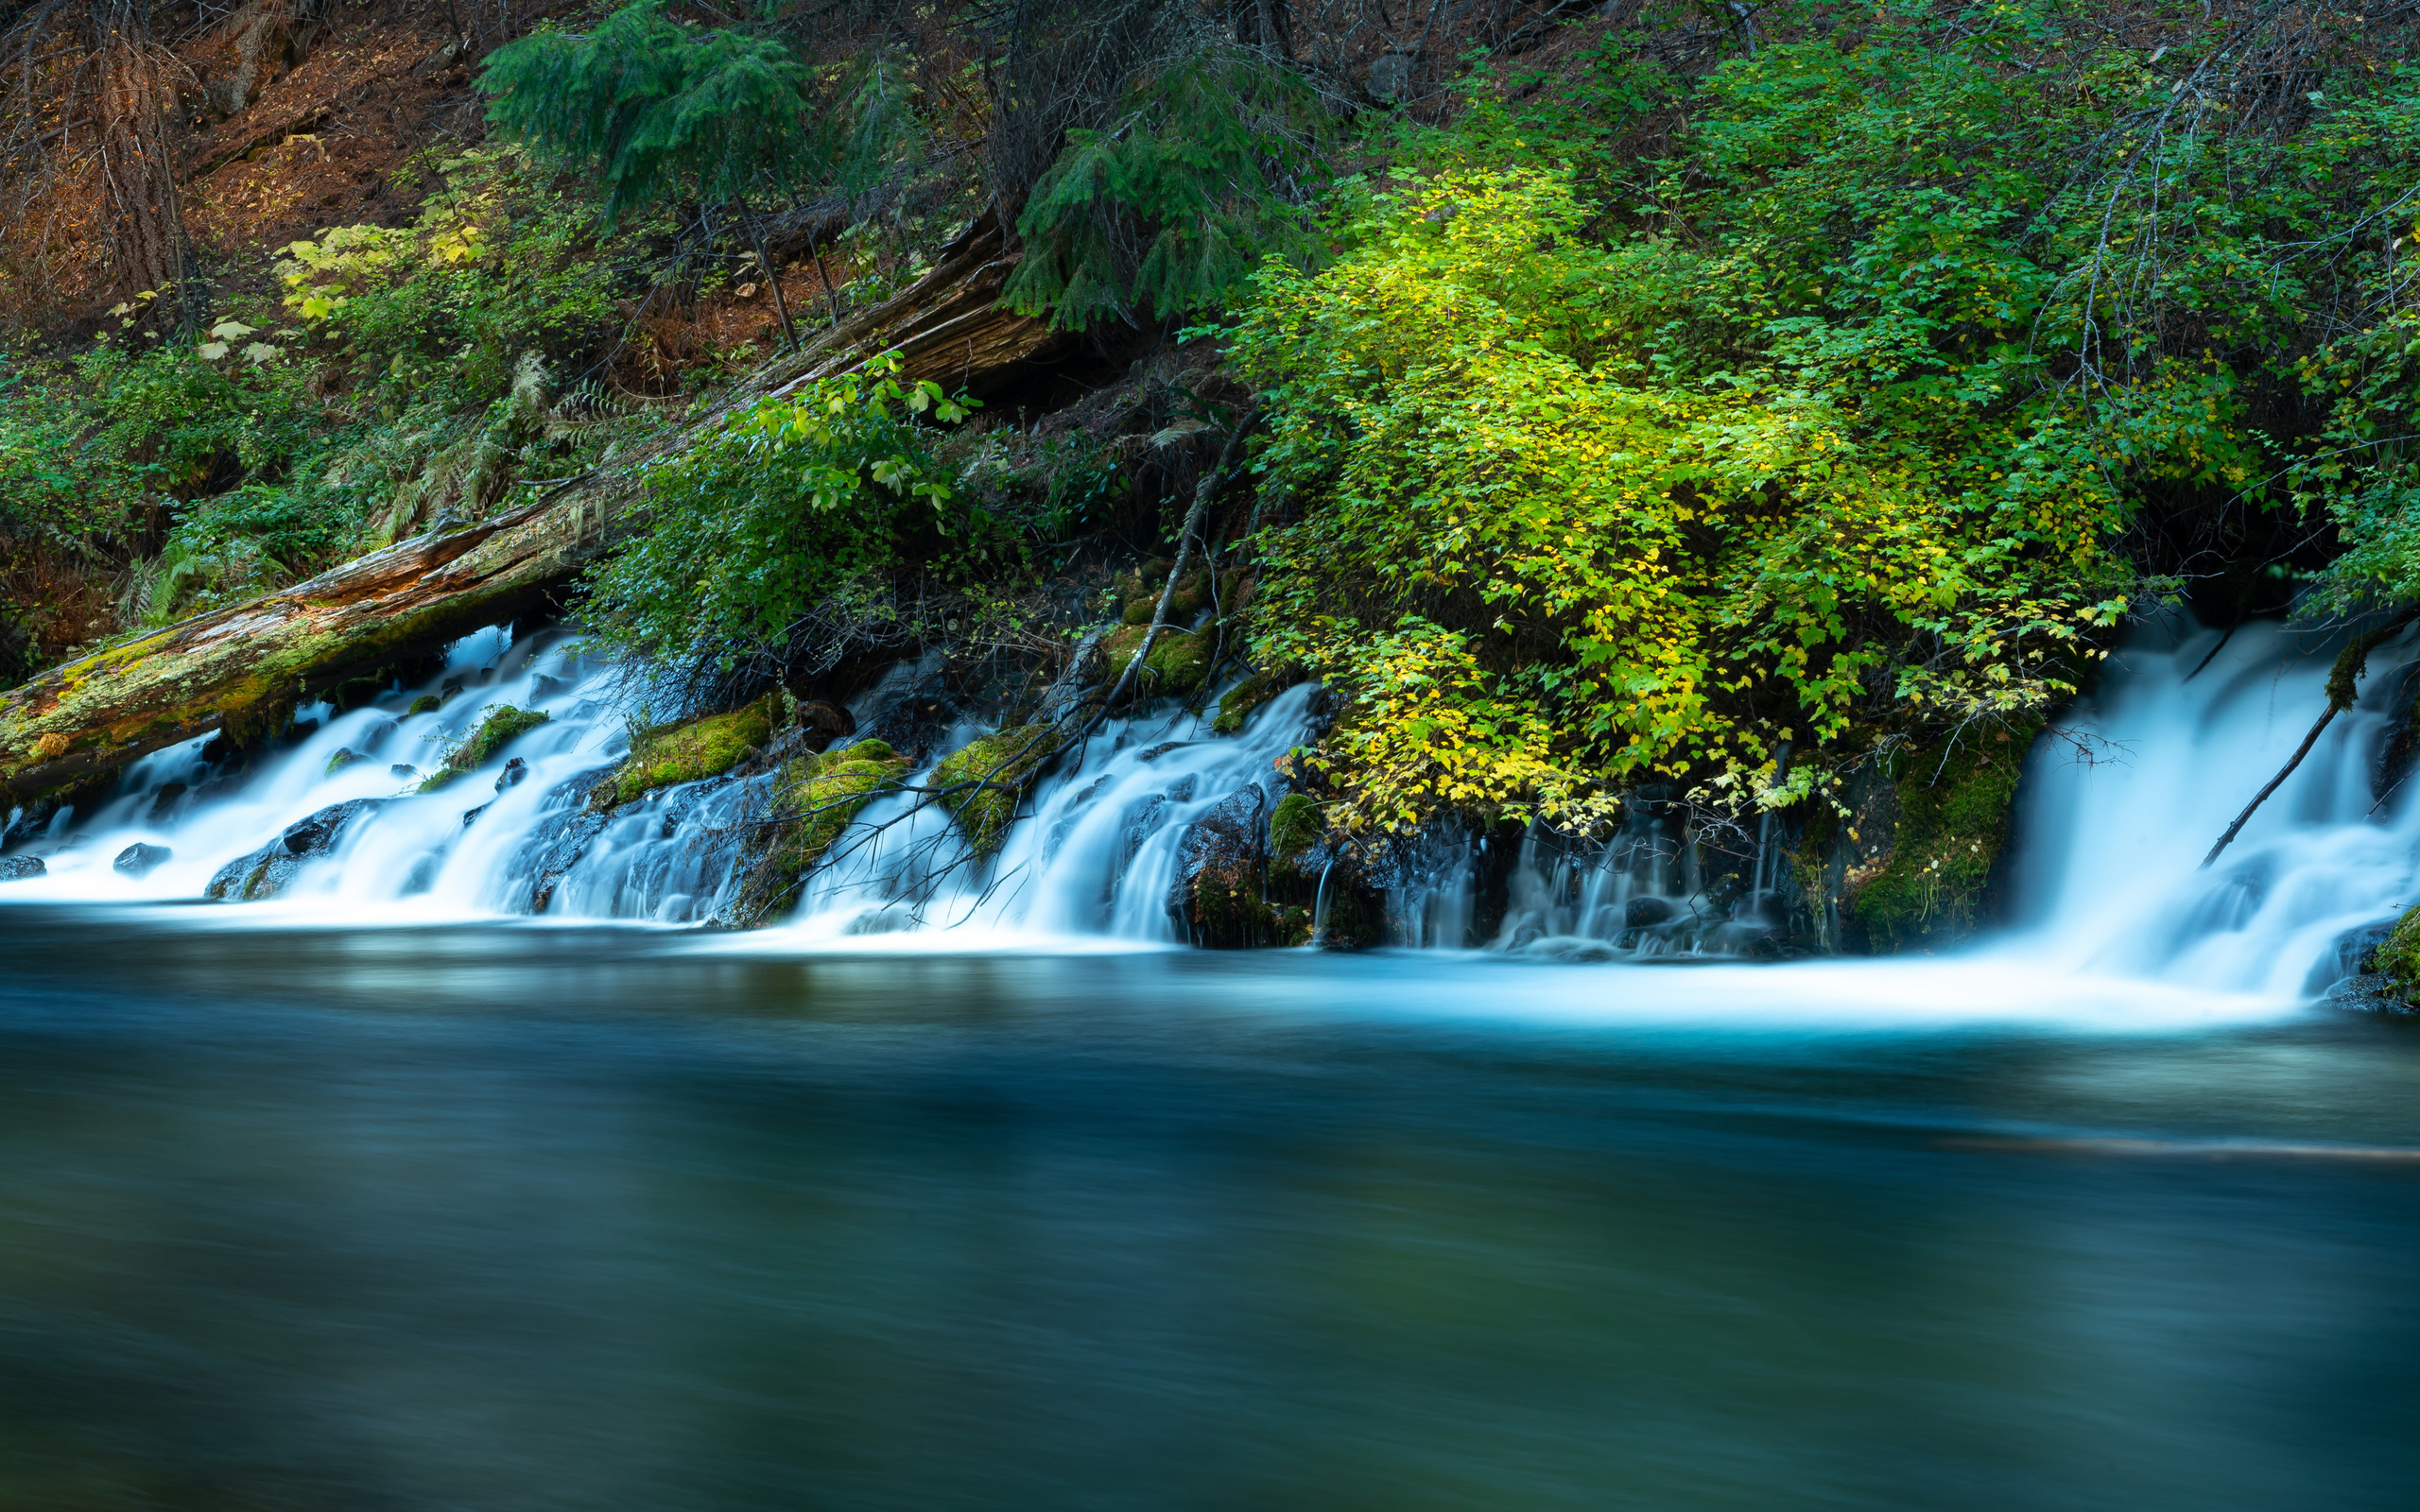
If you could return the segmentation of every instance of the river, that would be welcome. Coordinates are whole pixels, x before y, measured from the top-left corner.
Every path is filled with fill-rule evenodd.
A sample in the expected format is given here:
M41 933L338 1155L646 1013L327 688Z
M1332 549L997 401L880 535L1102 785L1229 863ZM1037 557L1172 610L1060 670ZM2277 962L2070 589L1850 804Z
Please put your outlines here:
M1115 728L1042 791L993 873L930 885L896 847L837 866L782 926L747 936L686 927L717 908L716 796L653 795L593 835L536 919L528 875L621 737L601 679L558 640L473 637L439 675L471 691L438 713L321 710L278 758L211 792L197 747L149 759L91 816L60 816L29 843L48 870L0 891L0 1507L114 1509L1473 1508L2407 1509L2420 1453L2420 1021L2351 1011L2329 995L2376 927L2420 896L2420 801L2374 794L2389 700L2364 696L2210 869L2201 853L2308 727L2329 651L2256 626L2228 641L2183 622L2143 633L2029 769L2004 931L1949 956L1772 965L1623 961L1622 901L1670 877L1614 870L1481 950L1213 954L1176 947L1164 904L1185 824L1247 792L1299 729L1299 697L1224 743L1176 728ZM522 744L531 780L465 799L390 796L402 768L508 699L556 713ZM206 879L329 803L379 800L274 903L202 903ZM1471 916L1450 857L1401 911L1447 942ZM176 859L129 875L111 857L156 842Z
M0 1505L81 1508L1514 1507L2404 1508L2419 1470L2420 1038L2399 1021L2126 989L2011 990L1970 970L1572 967L1396 954L776 956L686 932L548 924L229 928L221 909L22 907L0 914Z

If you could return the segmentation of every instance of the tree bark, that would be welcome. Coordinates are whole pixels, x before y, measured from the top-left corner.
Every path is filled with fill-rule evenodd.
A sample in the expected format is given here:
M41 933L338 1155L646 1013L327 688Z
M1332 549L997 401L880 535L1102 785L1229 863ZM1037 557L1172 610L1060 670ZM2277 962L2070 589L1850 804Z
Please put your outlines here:
M98 132L98 160L112 216L111 241L130 291L155 291L164 308L175 310L174 328L190 334L207 320L209 298L190 239L185 232L162 101L166 86L145 0L88 0L82 21L98 78L93 114Z

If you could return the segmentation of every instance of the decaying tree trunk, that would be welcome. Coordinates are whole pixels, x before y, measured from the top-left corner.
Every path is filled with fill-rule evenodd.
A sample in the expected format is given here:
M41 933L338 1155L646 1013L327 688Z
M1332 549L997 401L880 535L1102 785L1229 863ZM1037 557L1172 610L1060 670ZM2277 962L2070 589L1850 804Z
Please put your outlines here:
M274 731L301 700L425 652L479 627L536 611L612 542L632 499L644 459L635 459L470 528L408 540L274 594L203 615L45 674L0 696L0 790L13 803L94 782L147 753L219 729L243 736ZM914 286L765 369L690 430L712 424L729 407L854 367L880 350L900 350L908 376L979 392L994 388L1063 341L1046 324L995 308L998 291L1015 264L995 229L977 228Z
M217 730L244 736L274 731L299 702L401 659L425 652L483 625L530 612L602 545L594 501L585 496L541 501L468 529L410 540L271 595L190 619L150 636L51 671L0 697L0 787L15 802L89 782L150 751Z

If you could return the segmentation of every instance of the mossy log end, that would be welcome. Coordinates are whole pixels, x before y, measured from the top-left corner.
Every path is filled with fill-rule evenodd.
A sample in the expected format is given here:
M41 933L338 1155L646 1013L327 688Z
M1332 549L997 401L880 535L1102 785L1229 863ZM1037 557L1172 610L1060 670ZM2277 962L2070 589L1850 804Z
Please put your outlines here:
M535 610L601 548L606 538L595 495L577 494L538 502L468 528L406 541L263 598L204 614L52 670L0 696L0 792L16 802L90 782L149 752L220 729L243 738L268 732L301 701L482 627Z

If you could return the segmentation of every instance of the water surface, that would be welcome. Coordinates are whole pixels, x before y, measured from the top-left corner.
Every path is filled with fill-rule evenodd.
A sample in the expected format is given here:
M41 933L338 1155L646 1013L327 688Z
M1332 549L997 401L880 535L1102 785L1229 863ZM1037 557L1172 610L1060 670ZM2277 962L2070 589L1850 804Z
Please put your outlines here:
M370 930L231 923L228 909L0 907L0 1506L84 1508L2408 1508L2420 1464L2420 1037L2400 1022L2130 988L2029 987L2014 963L1771 971L1549 967L1466 957L1147 954L782 957L677 931L496 924Z

